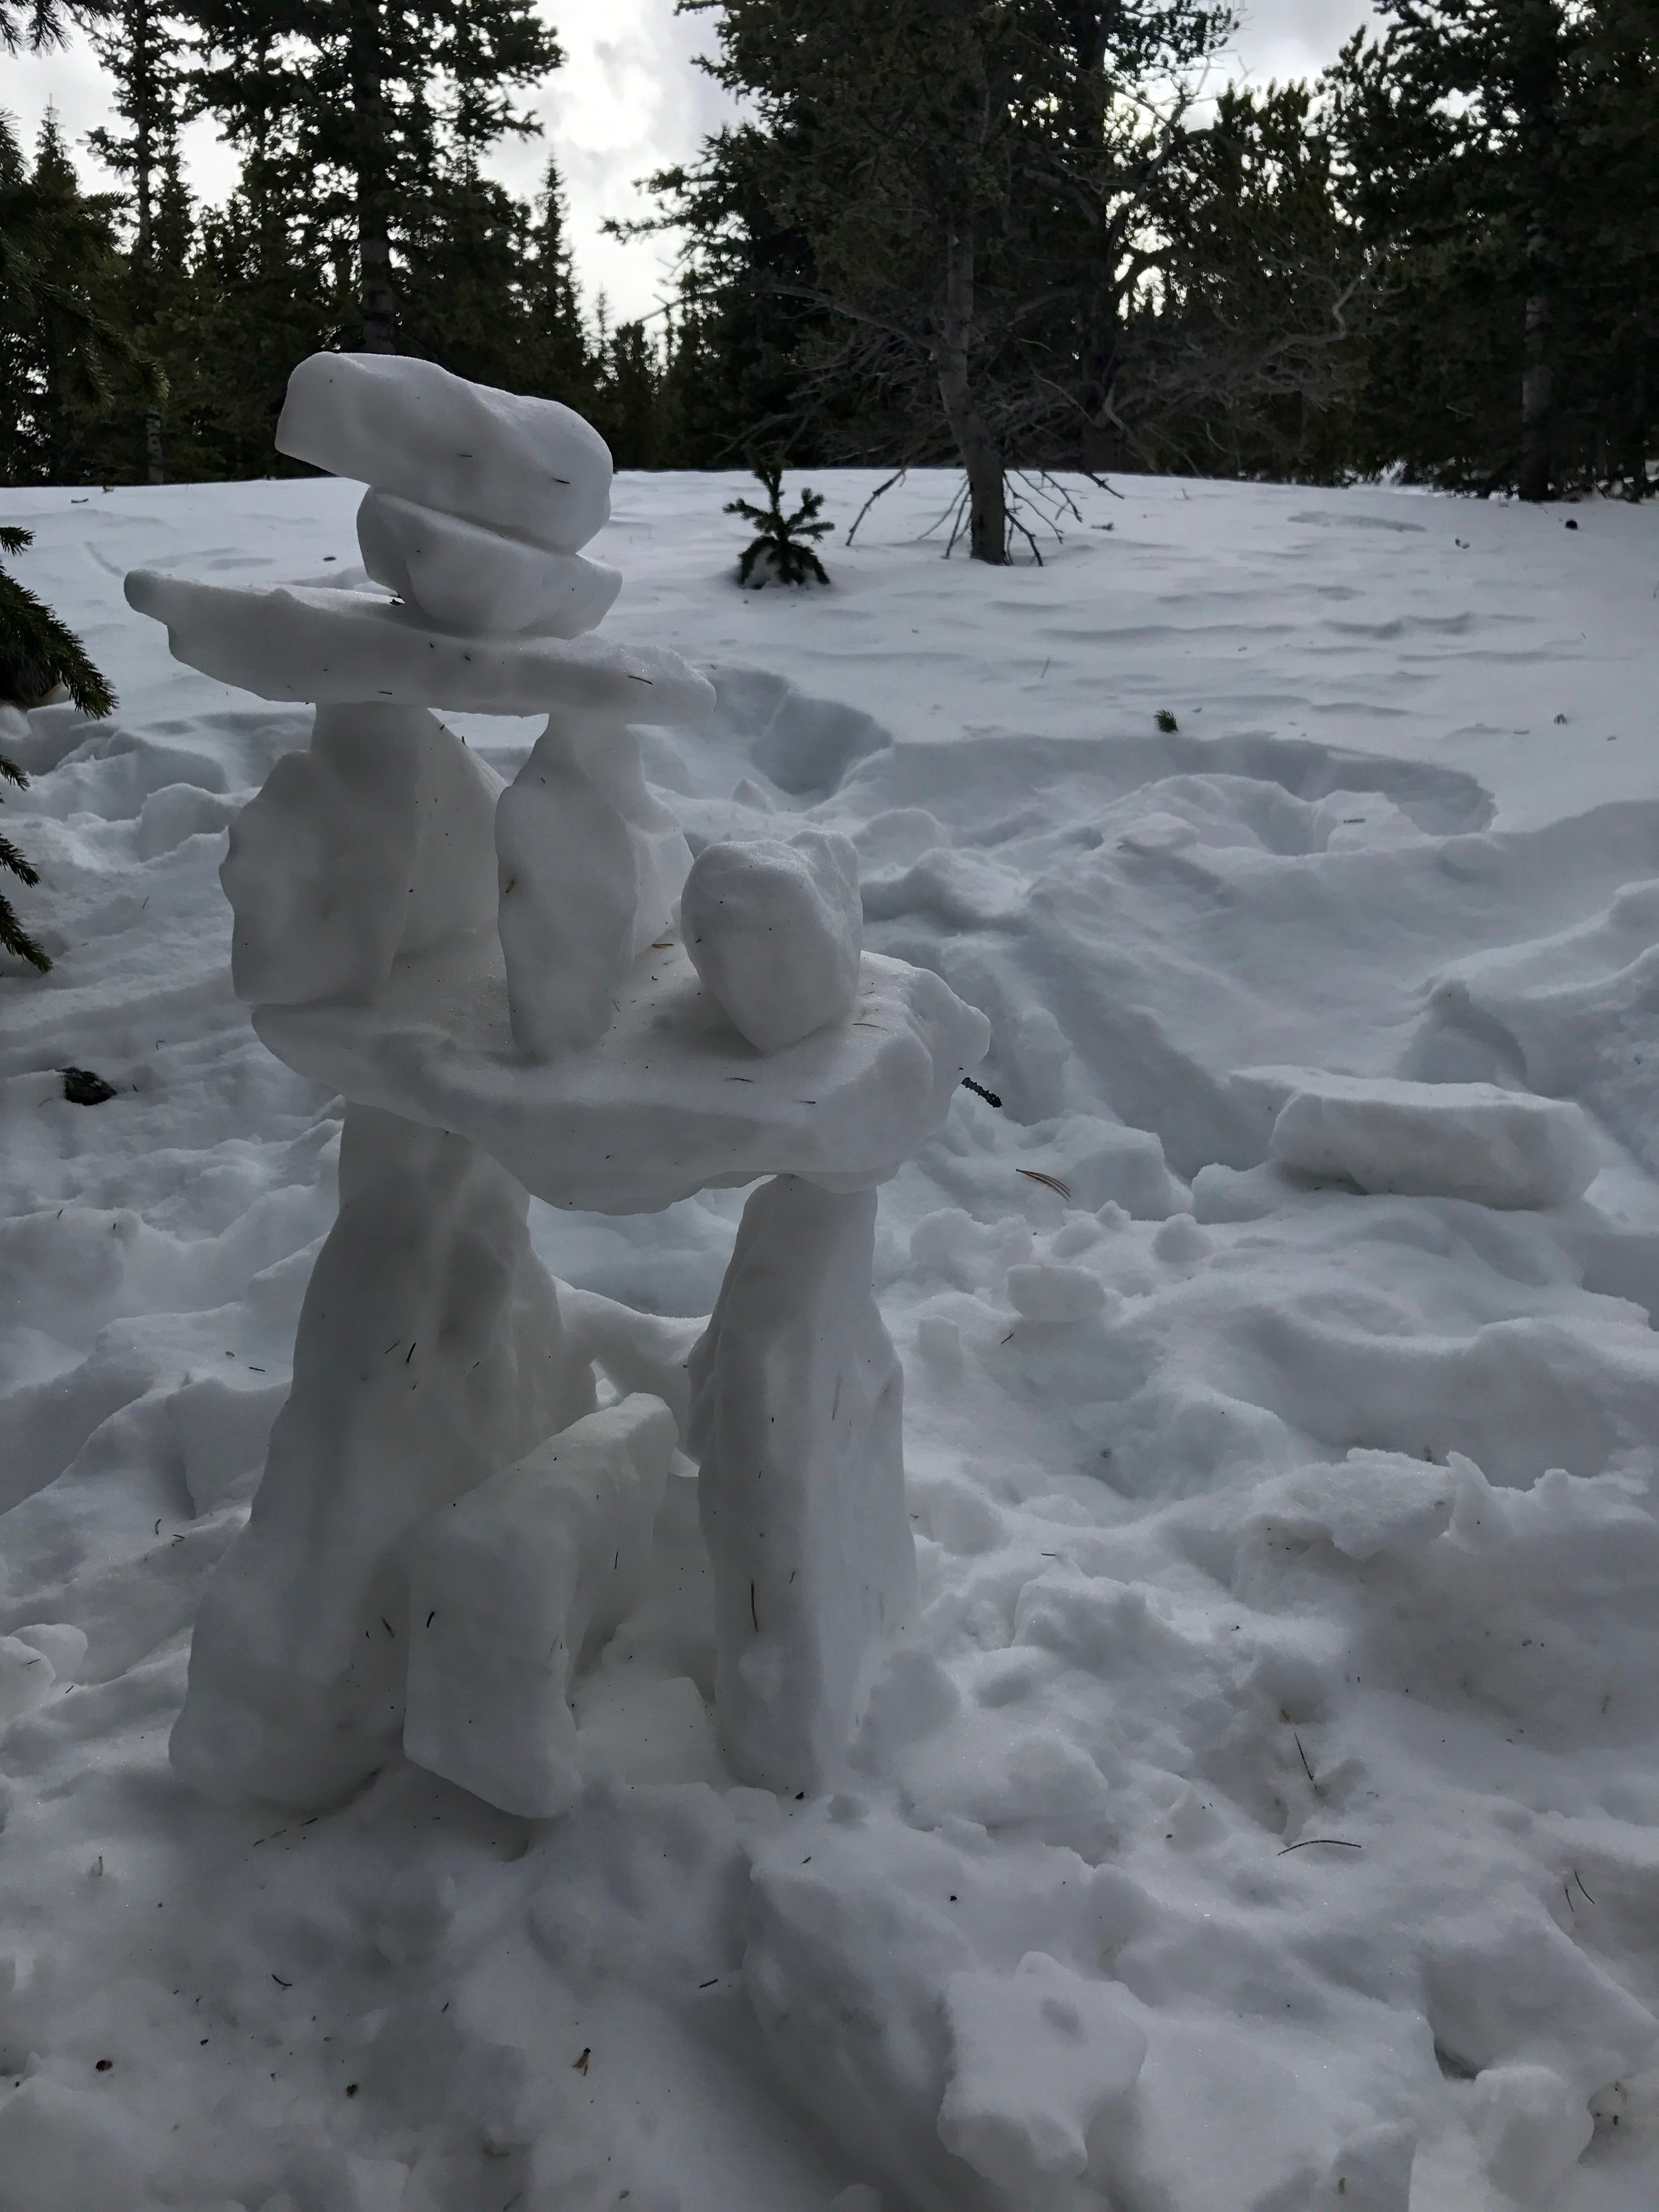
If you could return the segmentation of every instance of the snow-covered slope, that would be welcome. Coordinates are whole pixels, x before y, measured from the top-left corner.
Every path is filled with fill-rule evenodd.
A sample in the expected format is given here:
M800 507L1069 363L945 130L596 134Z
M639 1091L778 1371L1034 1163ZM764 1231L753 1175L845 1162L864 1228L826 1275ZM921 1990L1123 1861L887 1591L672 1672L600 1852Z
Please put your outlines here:
M842 1792L783 1805L722 1775L707 1717L713 1642L691 1484L671 1476L647 1599L577 1690L588 1798L559 1823L517 1821L404 1765L315 1820L225 1812L188 1794L166 1762L196 1595L240 1519L284 1386L299 1296L332 1209L337 1108L266 1054L229 993L223 826L307 720L179 668L119 593L133 565L214 580L351 581L355 487L331 482L5 496L38 537L20 572L76 623L123 696L108 725L46 708L14 746L36 779L3 817L46 881L20 898L58 964L0 991L0 2211L629 2212L1644 2212L1659 2197L1659 778L1655 518L1614 507L1528 510L1402 496L1133 481L1096 491L1042 568L976 570L916 539L951 487L913 476L807 597L734 591L725 479L624 477L596 552L626 577L606 632L676 648L718 675L713 732L648 738L649 770L693 836L818 822L858 844L869 946L936 968L994 1022L988 1086L882 1194L878 1286L907 1368L906 1439L923 1615L878 1689ZM635 1220L532 1214L578 1328L600 1297L650 1311L623 1391L671 1380L719 1285L741 1197L719 1193ZM471 743L515 764L535 726L459 717ZM1573 1102L1583 1127L1450 1085ZM99 1107L64 1100L64 1065L118 1086ZM827 479L844 522L874 479ZM1341 1139L1346 1178L1297 1169Z

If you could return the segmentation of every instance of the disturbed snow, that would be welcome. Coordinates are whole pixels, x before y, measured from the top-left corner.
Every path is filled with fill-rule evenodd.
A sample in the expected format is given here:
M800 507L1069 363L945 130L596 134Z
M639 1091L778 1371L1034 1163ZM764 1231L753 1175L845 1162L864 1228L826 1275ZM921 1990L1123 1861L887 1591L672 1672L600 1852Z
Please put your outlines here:
M712 1626L691 1483L671 1474L643 1601L574 1689L584 1800L561 1821L515 1820L403 1763L343 1808L304 1822L207 1805L166 1763L200 1586L240 1521L284 1385L300 1294L333 1207L338 1105L264 1053L229 991L224 825L308 720L180 669L119 595L126 568L315 586L360 581L345 483L8 495L38 538L21 572L81 629L124 699L107 725L50 707L8 743L37 779L5 820L46 880L25 902L58 965L0 980L0 2212L899 2212L1637 2211L1659 2197L1659 1528L1654 1495L1659 1280L1659 784L1653 745L1653 519L1626 509L1530 512L1395 496L1126 481L1037 568L972 569L915 540L946 488L919 477L879 507L823 594L737 593L717 478L623 477L597 551L628 580L612 629L719 672L713 734L651 733L647 769L692 836L844 832L859 850L867 945L937 969L994 1023L988 1086L881 1195L877 1284L906 1369L906 1449L922 1594L916 1633L879 1684L842 1790L799 1803L732 1786L711 1744ZM720 1192L632 1220L532 1211L538 1246L582 1314L608 1297L661 1316L611 1395L673 1374L719 1287L742 1196ZM470 741L510 772L534 726L462 715ZM1396 1082L1322 1084L1324 1075L1445 1085L1443 1149ZM92 1066L118 1090L96 1109L65 1101L59 1068ZM1459 1088L1574 1102L1587 1127ZM1317 1176L1336 1098L1350 1152ZM869 483L847 477L830 501L849 520Z

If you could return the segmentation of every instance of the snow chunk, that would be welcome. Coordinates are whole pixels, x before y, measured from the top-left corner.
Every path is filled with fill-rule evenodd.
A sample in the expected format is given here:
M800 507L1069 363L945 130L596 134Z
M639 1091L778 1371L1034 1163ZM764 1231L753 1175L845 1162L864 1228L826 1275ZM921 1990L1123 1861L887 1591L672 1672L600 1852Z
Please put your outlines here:
M385 984L397 955L426 950L454 931L488 926L496 906L494 826L501 778L431 715L416 708L361 705L319 708L310 749L284 755L233 824L220 878L236 916L232 944L232 981L240 998L254 1003L367 1002Z
M1429 1084L1382 1077L1351 1077L1305 1069L1241 1071L1233 1085L1248 1094L1282 1085L1283 1096L1268 1142L1271 1158L1313 1176L1346 1177L1365 1192L1453 1197L1500 1208L1532 1208L1566 1203L1585 1192L1600 1166L1592 1131L1580 1108L1568 1102L1512 1092L1486 1083Z
M1010 1304L1023 1318L1041 1323L1079 1323L1103 1314L1107 1304L1106 1289L1100 1278L1084 1267L1050 1261L1017 1265L1007 1270L1006 1290Z
M672 1415L659 1399L637 1394L580 1420L434 1516L414 1537L410 1561L410 1641L404 1747L410 1759L505 1810L532 1818L550 1818L572 1804L580 1788L576 1729L566 1698L575 1668L636 1605L677 1431Z
M939 2140L984 2177L1008 2190L1022 2203L1059 2178L1082 2178L1089 2166L1088 2131L1108 2105L1129 2096L1148 2049L1135 2000L1119 1984L1088 1980L1042 1952L1024 1956L1012 1976L981 1971L953 1975L945 1984L945 2006L953 2046L953 2068L939 2118Z
M56 1680L56 1671L51 1659L33 1644L14 1635L0 1635L0 1729L33 1711L45 1702Z
M339 476L356 478L399 497L522 535L554 550L574 551L587 542L608 520L612 464L605 442L585 419L562 404L468 382L428 361L401 356L319 353L302 362L291 375L274 440L278 450Z
M1584 2098L1549 2066L1515 2063L1487 2068L1477 2077L1470 2094L1474 2111L1474 2130L1486 2169L1498 2185L1522 2205L1541 2206L1558 2203L1558 2192L1594 2134L1594 2123Z
M552 551L373 489L358 508L357 535L367 573L441 623L457 630L487 634L530 631L568 639L595 628L613 604L623 584L620 572L574 554Z
M1394 2121L1369 2127L1351 2139L1334 2160L1317 2203L1321 2212L1409 2212L1412 2178L1418 2142L1418 2129L1408 2121Z
M856 852L849 838L809 828L788 839L726 840L704 848L686 879L681 906L687 950L704 987L744 1036L761 1052L775 1052L851 1012L858 981L862 928Z

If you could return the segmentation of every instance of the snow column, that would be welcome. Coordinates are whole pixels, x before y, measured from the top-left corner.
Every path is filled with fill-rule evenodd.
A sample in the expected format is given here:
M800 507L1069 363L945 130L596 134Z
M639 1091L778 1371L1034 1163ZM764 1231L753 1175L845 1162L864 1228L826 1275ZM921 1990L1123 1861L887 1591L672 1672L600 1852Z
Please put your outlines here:
M890 1638L902 1626L915 1595L915 1555L903 1492L901 1368L872 1294L876 1193L832 1194L793 1176L765 1182L748 1199L731 1263L708 1330L692 1357L693 1399L689 1446L700 1461L700 1514L716 1582L717 1721L723 1750L743 1779L789 1795L824 1786L840 1769L865 1691Z
M341 1150L339 1215L314 1267L297 1328L293 1389L274 1426L266 1468L248 1522L211 1579L196 1622L185 1703L171 1739L174 1766L210 1796L259 1797L295 1808L323 1805L368 1777L397 1742L403 1721L409 1630L404 1547L419 1523L592 1407L591 1371L564 1354L555 1285L529 1246L524 1188L464 1139L362 1105L348 1105Z

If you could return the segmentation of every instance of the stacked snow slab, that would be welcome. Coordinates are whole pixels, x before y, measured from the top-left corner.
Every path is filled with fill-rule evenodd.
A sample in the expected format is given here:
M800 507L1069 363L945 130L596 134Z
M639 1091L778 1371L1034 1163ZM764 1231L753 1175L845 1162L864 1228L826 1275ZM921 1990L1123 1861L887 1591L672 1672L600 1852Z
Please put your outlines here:
M337 476L358 479L404 499L522 535L556 550L575 551L594 536L609 518L612 459L602 438L584 418L562 404L471 383L428 362L402 356L324 353L312 356L293 373L274 440L279 450Z

